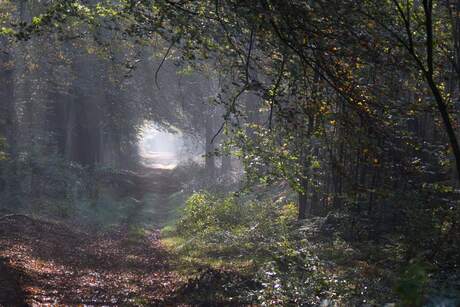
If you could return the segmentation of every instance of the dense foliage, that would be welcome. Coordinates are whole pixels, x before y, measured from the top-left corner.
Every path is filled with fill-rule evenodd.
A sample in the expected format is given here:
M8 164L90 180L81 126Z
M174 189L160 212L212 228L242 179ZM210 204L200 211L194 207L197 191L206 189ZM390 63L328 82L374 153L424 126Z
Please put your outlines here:
M191 184L183 189L201 188L211 191L191 195L173 234L184 241L182 253L203 257L240 257L253 262L252 273L259 282L250 289L251 301L269 304L328 304L332 301L347 304L400 302L409 306L427 305L432 295L445 295L443 280L458 286L460 251L460 147L458 142L460 101L460 0L359 0L329 1L224 0L186 1L167 0L115 1L50 0L46 1L4 1L0 2L0 193L10 211L22 203L44 204L50 200L65 205L78 201L96 203L118 188L107 191L107 178L135 178L125 169L137 170L140 162L136 147L140 129L145 121L153 121L166 129L173 127L201 142L205 159L201 182L190 180L190 171L183 174L182 181ZM288 194L291 202L280 202L274 190ZM342 268L360 263L364 266L355 274ZM244 167L244 177L236 171L232 161ZM341 252L349 261L330 258ZM375 255L370 249L378 250L382 255Z

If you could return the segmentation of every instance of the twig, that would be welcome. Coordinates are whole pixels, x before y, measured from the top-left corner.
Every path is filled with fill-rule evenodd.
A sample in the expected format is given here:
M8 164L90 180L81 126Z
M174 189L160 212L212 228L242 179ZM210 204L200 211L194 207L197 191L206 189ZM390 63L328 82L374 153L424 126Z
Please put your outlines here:
M158 76L159 72L161 69L169 54L171 50L175 44L175 40L173 40L171 44L167 50L165 54L156 71L155 72L155 83L158 89L160 88L159 84L158 83Z
M225 126L226 120L224 120L224 121L221 125L219 129L213 137L210 142L212 145L214 141L219 134L220 136L220 134L223 130Z
M284 72L284 68L286 60L284 56L283 55L283 59L280 70L277 80L275 84L275 87L273 91L273 94L270 101L270 106L269 121L268 126L269 124L269 130L273 129L272 128L273 111L274 107L275 98L277 94L278 89L282 80L282 77Z
M249 76L250 64L251 56L253 47L254 33L254 27L252 27L250 35L250 39L247 56L246 61L245 74L246 84L249 84L250 74Z

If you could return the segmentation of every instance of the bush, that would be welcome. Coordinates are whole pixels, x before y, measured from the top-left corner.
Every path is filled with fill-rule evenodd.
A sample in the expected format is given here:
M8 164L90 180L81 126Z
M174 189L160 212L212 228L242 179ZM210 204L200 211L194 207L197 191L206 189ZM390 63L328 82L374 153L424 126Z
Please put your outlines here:
M295 220L295 207L292 203L278 204L267 202L243 201L233 195L221 198L214 196L207 192L200 192L192 195L186 202L182 217L177 224L177 234L185 238L193 238L200 241L204 244L213 243L223 243L228 245L233 245L242 251L249 252L255 252L248 250L257 246L259 251L266 249L271 244L277 241L278 237L286 234Z
M260 200L250 195L239 197L233 195L219 197L208 192L200 192L192 195L186 202L181 219L177 222L175 233L169 229L166 233L171 237L164 240L178 255L179 266L189 274L200 277L200 270L205 271L209 268L237 271L242 275L250 277L255 288L241 287L238 297L245 297L244 303L252 303L263 306L284 305L308 305L335 304L356 305L367 301L377 303L388 302L391 289L386 286L378 288L380 295L375 295L372 280L379 277L372 275L366 278L361 271L366 269L364 264L360 267L355 267L361 259L359 253L337 235L334 239L323 241L318 235L325 218L312 219L299 224L296 218L297 207L294 203L287 201Z
M429 280L428 278L427 265L422 263L418 261L412 261L403 271L398 282L395 290L399 295L404 306L421 306L423 301L427 285Z
M245 213L241 211L245 208L238 204L232 196L220 200L206 192L194 193L186 202L183 215L178 224L178 233L184 236L194 236L198 234L212 230L228 230L244 224L242 219Z
M331 285L336 280L329 280L320 261L310 250L310 243L305 240L299 240L299 228L296 219L296 205L289 202L259 201L243 200L232 195L220 198L207 192L194 193L187 201L182 217L177 223L176 234L181 237L181 253L190 263L190 257L194 257L202 262L206 259L210 259L208 264L212 266L216 264L213 260L217 259L226 259L226 264L239 259L240 265L231 267L236 270L251 271L254 283L260 286L256 289L243 289L246 296L251 298L252 302L271 305L276 304L320 304L320 297L330 297L329 292ZM241 263L251 263L250 267L243 267Z

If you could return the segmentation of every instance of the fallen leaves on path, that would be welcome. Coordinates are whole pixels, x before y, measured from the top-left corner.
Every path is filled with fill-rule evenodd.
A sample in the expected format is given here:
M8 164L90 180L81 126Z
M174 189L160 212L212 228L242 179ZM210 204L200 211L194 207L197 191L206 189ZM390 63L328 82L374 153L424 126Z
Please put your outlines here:
M171 272L167 262L169 255L160 244L158 231L151 231L144 238L129 239L127 231L120 230L103 233L89 234L78 231L62 224L53 223L17 216L13 216L0 221L0 260L10 273L0 276L0 298L0 305L10 306L7 300L13 300L12 292L16 291L15 303L21 299L29 305L43 306L47 304L111 306L168 305L168 299L179 285L178 276ZM13 281L21 290L13 289ZM8 298L1 293L8 293Z

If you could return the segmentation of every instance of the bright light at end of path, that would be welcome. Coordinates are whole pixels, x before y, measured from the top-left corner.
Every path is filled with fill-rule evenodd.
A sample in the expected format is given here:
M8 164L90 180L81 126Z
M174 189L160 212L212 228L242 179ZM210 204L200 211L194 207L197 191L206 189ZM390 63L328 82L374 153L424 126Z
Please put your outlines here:
M140 154L143 162L146 166L155 168L170 169L176 167L180 159L180 151L183 146L183 142L181 133L172 133L159 128L156 125L150 124L143 127L139 144Z

